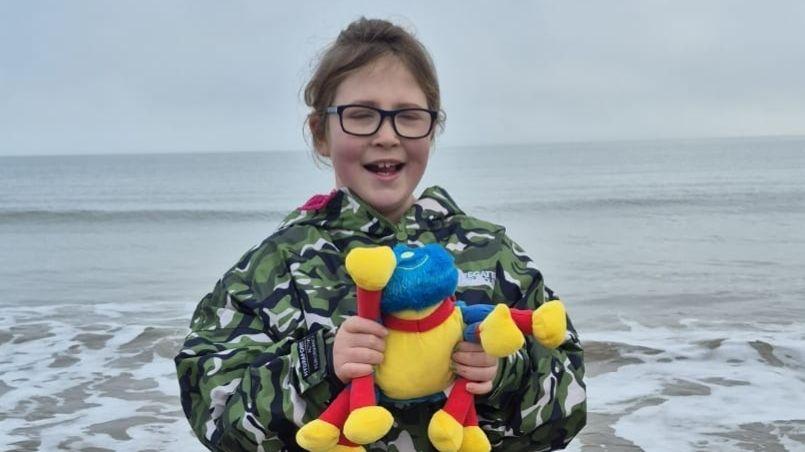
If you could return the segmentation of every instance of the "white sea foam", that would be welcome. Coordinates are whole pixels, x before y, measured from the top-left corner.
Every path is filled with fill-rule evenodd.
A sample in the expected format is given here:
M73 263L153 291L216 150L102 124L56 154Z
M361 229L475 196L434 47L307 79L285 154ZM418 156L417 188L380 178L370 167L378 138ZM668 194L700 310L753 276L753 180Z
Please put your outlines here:
M6 392L0 391L0 450L83 450L94 447L116 450L203 450L199 442L193 437L181 411L174 366L171 360L184 333L191 306L179 306L162 303L139 308L109 304L46 306L30 308L5 308L0 323L0 331L8 331L11 335L3 345L3 360L0 364L0 377Z
M802 407L805 400L805 335L798 325L747 325L737 329L732 322L688 320L675 327L645 327L634 322L625 322L629 331L588 332L583 336L586 341L610 344L617 352L622 365L615 370L587 377L590 414L612 415L614 435L645 450L731 450L769 448L764 450L804 450L805 416ZM583 433L569 450L580 450L583 445L591 445L594 438ZM762 436L757 431L768 431Z
M0 448L27 450L79 450L97 446L114 450L176 449L201 450L181 412L174 366L170 357L178 351L193 304L175 305L151 304L147 309L112 305L71 305L6 309L0 321L0 330L12 333L2 347L15 353L4 353L0 377L6 391L0 395L0 406L5 407L0 420ZM784 451L800 449L805 422L801 407L805 386L805 335L794 325L771 324L741 325L724 321L684 320L672 326L650 327L621 319L626 328L584 332L583 339L590 344L605 344L611 352L610 368L602 367L594 354L589 357L590 376L586 379L591 419L597 414L610 415L612 436L646 450L738 449L749 444L775 444ZM578 451L593 440L591 424L568 449ZM767 432L761 435L747 433L753 429Z

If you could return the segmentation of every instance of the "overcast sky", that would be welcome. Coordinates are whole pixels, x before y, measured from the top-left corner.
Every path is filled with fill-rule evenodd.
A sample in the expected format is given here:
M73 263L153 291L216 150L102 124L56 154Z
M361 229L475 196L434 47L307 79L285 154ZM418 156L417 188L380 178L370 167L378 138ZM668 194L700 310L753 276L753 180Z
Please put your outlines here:
M680 0L483 2L469 1L319 1L279 2L257 1L4 1L0 1L0 155L95 153L178 152L307 149L301 130L305 110L300 93L317 53L350 21L362 15L391 19L415 31L434 56L442 87L447 126L437 145L450 146L541 142L769 135L805 135L805 5L803 1Z

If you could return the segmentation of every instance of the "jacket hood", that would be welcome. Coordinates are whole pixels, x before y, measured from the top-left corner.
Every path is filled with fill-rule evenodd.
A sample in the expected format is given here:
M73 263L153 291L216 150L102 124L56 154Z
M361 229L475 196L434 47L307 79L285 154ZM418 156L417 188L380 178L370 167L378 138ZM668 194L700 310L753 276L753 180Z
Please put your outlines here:
M420 196L401 218L396 225L381 215L346 187L335 190L328 195L316 195L303 206L294 210L281 222L278 231L298 225L312 225L325 229L338 229L359 232L382 239L392 234L399 240L404 240L418 230L438 228L452 217L464 214L447 192L439 186L433 186L425 189Z

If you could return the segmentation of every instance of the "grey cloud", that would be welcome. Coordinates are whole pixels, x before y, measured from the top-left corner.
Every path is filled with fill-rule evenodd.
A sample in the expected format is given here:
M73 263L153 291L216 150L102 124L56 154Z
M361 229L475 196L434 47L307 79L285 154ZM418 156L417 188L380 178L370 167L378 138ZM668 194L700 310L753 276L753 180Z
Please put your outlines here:
M222 4L215 2L3 2L0 11L0 154L305 149L301 131L305 111L298 94L316 54L348 22L360 15L388 17L413 28L433 53L442 83L448 126L438 145L445 146L553 141L772 134L805 134L805 38L800 29L805 20L805 5L797 1L754 2L744 1L629 1L613 2L407 2L306 2L296 7L253 1Z

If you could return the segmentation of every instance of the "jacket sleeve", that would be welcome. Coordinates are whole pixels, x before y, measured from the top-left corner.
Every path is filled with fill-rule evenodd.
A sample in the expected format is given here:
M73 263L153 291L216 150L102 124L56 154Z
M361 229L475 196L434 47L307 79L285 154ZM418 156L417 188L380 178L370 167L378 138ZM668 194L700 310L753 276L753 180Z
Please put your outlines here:
M564 343L555 350L544 349L533 337L528 337L525 346L515 354L500 361L492 392L477 400L482 424L494 446L503 450L550 450L564 448L586 424L586 392L583 380L584 372L583 351L575 330L568 318L568 335ZM547 299L557 298L544 285L542 275L531 260L515 242L502 234L496 272L496 282L493 296L496 301L504 301L512 307L522 309L535 309Z
M307 329L299 295L279 249L269 240L245 255L215 286L214 290L201 300L191 320L191 330L175 360L180 385L182 406L193 430L203 444L212 450L242 451L261 450L277 450L295 445L293 437L304 416L320 412L328 400L341 389L331 367L333 331L319 325Z

